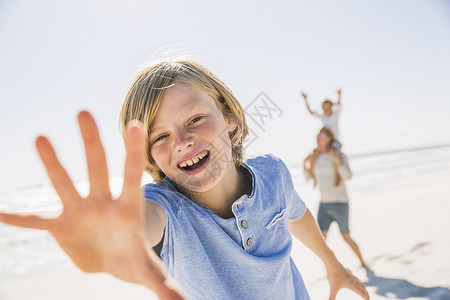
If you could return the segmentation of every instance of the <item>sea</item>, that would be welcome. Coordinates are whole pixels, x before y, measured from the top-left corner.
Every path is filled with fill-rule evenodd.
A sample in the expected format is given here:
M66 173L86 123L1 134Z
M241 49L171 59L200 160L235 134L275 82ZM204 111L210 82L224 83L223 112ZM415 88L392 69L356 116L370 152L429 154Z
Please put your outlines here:
M424 147L354 155L349 155L349 162L353 175L352 179L347 182L347 187L351 200L363 194L370 193L387 185L404 180L408 180L450 169L450 144L430 147ZM0 282L49 271L53 268L73 264L49 233L45 231L26 229L0 224ZM0 212L15 212L27 214L33 213L48 216L58 215L61 211L62 206L55 192L51 186L18 187L14 192L4 195L0 195ZM288 166L291 172L295 188L308 207L312 210L317 207L319 196L312 182L305 180L301 162ZM114 178L109 182L114 195L120 193L122 178ZM77 182L76 186L80 193L87 193L89 186L87 182Z

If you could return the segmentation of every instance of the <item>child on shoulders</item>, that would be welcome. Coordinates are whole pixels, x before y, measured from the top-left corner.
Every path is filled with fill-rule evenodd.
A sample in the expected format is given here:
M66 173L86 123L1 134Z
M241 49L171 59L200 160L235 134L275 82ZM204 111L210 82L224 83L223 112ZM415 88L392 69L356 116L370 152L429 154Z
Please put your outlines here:
M338 89L337 93L338 95L338 99L336 103L333 103L330 99L326 98L322 101L322 113L317 112L312 110L308 104L307 95L305 92L300 92L305 101L306 106L310 114L318 118L322 121L324 127L330 128L334 135L335 139L333 143L333 146L335 149L341 151L342 145L339 139L340 135L339 126L339 121L341 110L341 89Z

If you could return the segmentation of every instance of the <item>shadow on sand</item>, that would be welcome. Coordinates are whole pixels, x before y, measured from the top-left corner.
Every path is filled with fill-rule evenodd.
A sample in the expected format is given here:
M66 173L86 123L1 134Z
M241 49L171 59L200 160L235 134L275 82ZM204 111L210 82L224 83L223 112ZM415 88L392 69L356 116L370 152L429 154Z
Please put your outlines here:
M381 277L377 276L371 269L366 269L368 281L365 283L366 287L376 287L375 293L379 295L391 299L408 299L412 297L420 297L431 300L450 300L450 292L449 288L445 287L423 287L415 285L408 281L407 280L391 278ZM395 298L391 297L395 296Z

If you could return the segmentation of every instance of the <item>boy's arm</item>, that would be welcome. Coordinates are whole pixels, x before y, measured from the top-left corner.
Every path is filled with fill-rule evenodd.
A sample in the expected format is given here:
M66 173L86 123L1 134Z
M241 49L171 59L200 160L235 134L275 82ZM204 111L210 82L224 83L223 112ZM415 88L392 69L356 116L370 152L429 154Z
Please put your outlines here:
M368 293L363 283L357 278L349 273L339 262L324 240L315 220L308 209L305 214L300 219L293 221L289 221L289 229L292 235L294 236L311 250L322 260L325 265L330 286L330 300L334 300L338 292L341 288L347 288L352 290L365 299L369 299Z
M107 272L123 280L143 285L152 290L162 299L186 299L170 280L161 261L153 251L149 251L145 239L146 234L144 228L145 220L144 201L140 184L145 162L146 145L144 132L141 125L136 123L127 127L127 136L125 144L127 152L122 193L118 198L114 199L111 194L108 181L108 174L105 154L94 119L87 111L79 113L78 119L85 146L90 186L90 192L86 198L80 196L68 174L58 160L55 152L49 141L43 137L39 137L36 142L36 147L53 185L63 204L63 212L55 219L44 219L37 216L26 216L15 214L0 213L0 221L14 226L47 230L52 234L61 247L81 270L88 272ZM162 234L163 228L156 228L155 239ZM155 220L154 227L165 223ZM151 215L157 216L159 211L155 210Z
M314 115L315 113L316 112L312 111L308 103L307 98L307 94L303 92L301 92L301 94L303 97L305 101L306 106L310 114Z
M166 221L166 215L164 209L158 204L152 201L145 200L146 205L145 206L145 233L146 241L148 242L149 246L153 247L157 245L163 238Z

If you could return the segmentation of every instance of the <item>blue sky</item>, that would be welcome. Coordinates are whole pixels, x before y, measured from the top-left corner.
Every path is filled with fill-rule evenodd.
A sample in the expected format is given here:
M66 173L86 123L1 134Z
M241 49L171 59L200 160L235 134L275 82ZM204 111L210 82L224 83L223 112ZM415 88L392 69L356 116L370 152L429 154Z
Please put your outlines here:
M42 1L0 1L0 100L3 111L0 126L2 144L0 160L2 185L0 192L22 185L49 183L33 146L36 135L46 134L53 142L62 161L74 179L81 180L86 177L82 145L76 122L76 113L82 109L89 109L98 120L107 153L111 176L118 176L122 173L124 149L118 127L118 116L122 100L132 77L144 63L168 53L189 53L213 70L234 92L244 107L263 92L282 109L282 114L266 123L265 132L258 131L258 139L247 148L248 154L273 152L290 164L299 163L313 147L320 122L310 116L299 96L301 89L309 93L311 106L319 109L322 97L336 98L336 89L342 87L343 114L340 124L344 149L348 154L421 146L450 143L450 36L450 3L444 0L404 1L235 1L216 3L210 1L102 1L98 0ZM255 125L248 125L257 132Z

